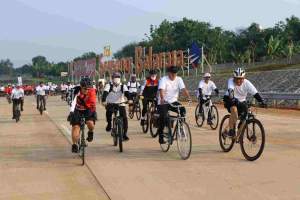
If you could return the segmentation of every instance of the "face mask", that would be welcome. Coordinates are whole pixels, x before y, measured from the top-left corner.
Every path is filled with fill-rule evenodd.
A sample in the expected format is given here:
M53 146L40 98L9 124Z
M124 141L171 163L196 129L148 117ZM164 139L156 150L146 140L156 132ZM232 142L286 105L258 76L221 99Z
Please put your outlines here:
M151 80L155 80L156 79L156 75L152 75L151 78Z
M114 84L119 85L121 83L121 79L119 78L114 78L113 81Z

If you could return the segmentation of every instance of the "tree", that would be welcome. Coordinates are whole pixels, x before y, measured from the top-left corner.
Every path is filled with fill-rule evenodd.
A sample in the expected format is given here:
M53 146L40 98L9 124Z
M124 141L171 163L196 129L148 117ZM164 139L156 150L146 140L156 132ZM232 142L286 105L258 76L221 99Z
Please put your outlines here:
M14 71L13 67L13 63L8 59L4 59L6 60L0 60L0 74L8 75L12 75L13 71Z

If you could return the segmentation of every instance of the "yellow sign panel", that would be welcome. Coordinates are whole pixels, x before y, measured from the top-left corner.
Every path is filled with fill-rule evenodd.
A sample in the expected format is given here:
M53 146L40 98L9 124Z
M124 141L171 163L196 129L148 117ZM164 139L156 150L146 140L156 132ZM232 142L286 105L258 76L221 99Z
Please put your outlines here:
M111 55L111 47L109 46L105 46L104 49L104 56L106 57L110 57Z

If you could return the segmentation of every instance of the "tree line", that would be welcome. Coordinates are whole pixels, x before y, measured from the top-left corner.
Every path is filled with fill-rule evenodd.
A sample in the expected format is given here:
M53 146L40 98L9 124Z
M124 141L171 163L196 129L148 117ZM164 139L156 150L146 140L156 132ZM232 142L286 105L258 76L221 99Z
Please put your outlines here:
M258 23L252 23L249 27L240 29L236 31L225 30L220 27L213 27L210 23L184 18L182 20L172 22L165 20L157 27L150 25L150 35L145 34L145 37L142 41L130 43L114 54L114 57L118 58L125 57L134 57L134 50L135 46L142 46L147 47L152 46L155 53L161 52L165 52L178 49L185 50L189 48L193 42L197 42L199 46L204 48L204 53L211 64L234 62L237 63L247 63L285 57L290 58L295 54L300 53L300 19L295 16L291 16L291 17L279 22L273 27L262 29Z

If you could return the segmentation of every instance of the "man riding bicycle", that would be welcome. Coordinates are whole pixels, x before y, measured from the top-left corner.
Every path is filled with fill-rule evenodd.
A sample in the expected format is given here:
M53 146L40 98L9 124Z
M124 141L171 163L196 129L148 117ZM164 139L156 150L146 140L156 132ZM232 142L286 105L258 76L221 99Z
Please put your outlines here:
M209 99L207 99L207 96L211 96L211 95L214 90L216 94L219 95L219 91L214 82L210 80L211 78L211 74L209 73L205 73L202 80L199 82L198 91L198 97L200 105L199 108L199 112L200 112L203 106ZM207 120L208 124L212 124L211 113L208 113L208 118Z
M37 105L36 107L38 110L41 102L40 101L44 102L43 103L44 108L42 109L46 110L46 92L47 88L46 87L43 83L44 82L40 82L40 83L36 88L36 97Z
M22 85L18 85L12 90L11 97L13 104L13 115L12 119L15 119L16 115L15 117L15 111L18 104L21 104L21 111L23 111L24 97L24 91L21 86Z
M176 66L172 66L168 68L168 75L163 77L159 82L159 86L158 87L159 92L158 105L159 103L158 110L160 115L159 118L159 126L158 130L159 138L159 142L160 144L164 144L165 142L163 138L163 130L167 121L168 110L169 111L177 112L177 109L171 106L170 104L177 106L182 105L178 102L179 92L183 90L183 94L187 97L189 102L191 101L191 98L187 89L186 88L184 83L181 77L177 76L178 69ZM181 116L185 116L186 112L185 108L181 106L180 110Z
M255 87L249 80L245 79L246 71L241 68L237 68L233 73L233 78L228 79L228 89L224 97L224 105L230 114L229 125L230 131L229 129L228 136L230 137L234 137L235 135L235 125L238 119L238 117L245 113L247 113L248 109L246 100L247 96L248 92L249 93L254 96L254 97L261 105L265 107L266 105L265 101L263 99L260 95Z
M127 87L129 91L129 99L127 100L130 100L134 102L135 98L136 100L138 89L140 89L141 88L140 83L139 84L136 80L136 75L134 74L132 74L130 79L132 79L128 82ZM131 103L129 106L130 112L133 108L133 106Z
M107 122L106 131L110 132L112 128L112 116L115 110L115 109L119 109L120 115L121 116L123 120L124 132L123 139L124 141L128 141L129 139L127 135L128 127L128 121L127 117L125 104L118 105L121 103L125 102L125 96L128 100L129 98L129 94L127 86L122 84L121 81L121 74L117 72L114 72L112 76L112 83L109 83L105 86L102 98L102 103L106 108L106 118Z
M90 78L85 77L87 78L82 78L80 82L80 86L75 87L74 90L74 94L75 98L73 100L69 115L68 120L72 126L72 141L73 143L72 148L72 152L74 153L78 153L78 143L80 136L80 129L81 117L85 117L85 122L89 130L88 133L88 137L85 139L89 142L93 141L95 122L97 118L96 109L96 92L94 88L92 88L92 83L90 79Z
M145 122L145 116L148 111L148 104L156 98L157 93L158 89L158 85L157 72L156 70L150 70L149 72L149 76L145 81L144 85L141 88L141 92L140 92L142 100L143 107L142 111L141 124L143 126Z

